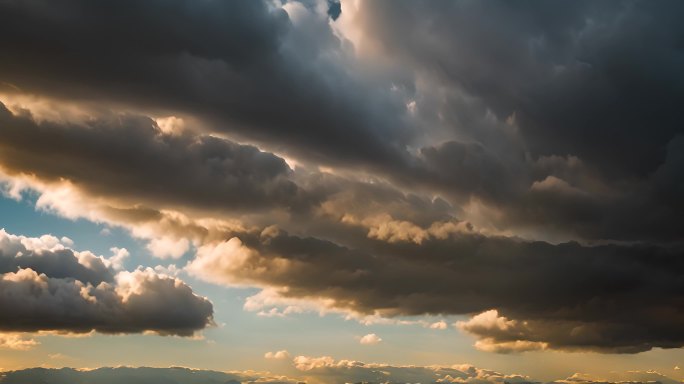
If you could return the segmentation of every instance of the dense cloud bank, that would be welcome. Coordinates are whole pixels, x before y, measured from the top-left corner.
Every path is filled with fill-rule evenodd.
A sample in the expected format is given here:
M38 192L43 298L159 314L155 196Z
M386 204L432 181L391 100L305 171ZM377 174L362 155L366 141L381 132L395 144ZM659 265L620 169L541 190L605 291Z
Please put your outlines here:
M477 337L476 348L496 352L553 349L627 353L684 346L683 322L684 144L681 103L684 99L682 3L671 1L544 2L462 1L457 2L343 1L333 22L326 1L273 3L256 1L88 1L0 1L0 33L11 37L0 42L0 174L14 199L31 189L40 195L38 204L60 214L123 226L146 241L154 254L179 257L191 249L196 253L186 270L216 284L257 286L276 300L305 300L354 314L389 316L436 314L471 315L456 327ZM210 323L211 305L180 282L145 270L114 272L111 260L78 256L67 248L0 261L6 290L46 290L21 316L51 319L52 292L65 292L58 299L84 310L78 319L58 318L54 330L121 332L146 330L184 334L181 326L156 327L154 314L135 314L144 323L122 323L120 330L98 318L108 311L126 314L149 309L143 296L135 309L120 294L124 281L132 281L161 298L176 304L194 309L185 320L188 333ZM8 331L31 322L7 318ZM194 125L181 129L170 123L179 117ZM45 100L59 106L48 114L39 107Z
M416 4L411 2L342 2L342 15L333 23L317 2L289 3L281 9L264 2L173 1L149 3L71 0L66 5L37 0L0 3L0 32L14 37L3 42L0 52L0 78L6 93L31 94L199 117L215 129L323 164L371 170L402 184L433 189L461 204L476 201L489 206L488 221L499 227L525 229L579 239L635 241L681 241L682 190L681 127L684 84L681 74L683 29L678 21L684 10L678 1L648 2L611 1L600 4L585 2L511 5L500 1Z
M443 239L432 238L419 243L404 241L391 243L368 238L365 250L343 247L329 241L294 236L267 229L258 238L246 235L222 243L202 246L188 268L193 273L210 281L227 284L242 284L272 287L281 297L326 300L329 306L366 314L378 314L384 316L434 314L464 314L485 312L495 307L500 312L476 317L461 328L481 338L481 349L502 352L547 348L631 353L649 350L654 347L672 348L684 346L684 337L680 325L684 319L679 309L684 288L680 277L684 272L683 251L644 246L625 246L611 245L587 247L574 243L554 245L541 242L526 242L508 238L455 233Z
M89 99L200 115L244 136L266 139L291 148L296 147L312 156L329 156L340 159L360 158L363 162L398 158L402 119L396 116L404 109L401 99L395 100L387 89L372 87L376 82L369 76L360 77L348 71L347 64L354 65L351 59L346 59L340 42L327 25L327 18L308 16L306 10L300 9L300 29L296 29L285 11L261 1L222 2L213 0L193 1L157 1L141 5L135 1L90 1L72 0L60 5L41 0L22 3L3 1L0 5L0 33L12 33L13 39L2 46L0 80L25 92L74 99Z
M149 331L164 335L190 336L212 324L213 306L206 298L195 295L190 287L178 279L156 273L150 269L138 269L131 272L121 270L122 258L127 257L126 250L115 249L115 255L109 258L97 256L87 251L78 252L66 247L61 240L46 235L38 239L12 235L0 229L0 307L5 308L0 315L0 332L25 332L54 331L60 333L85 333L93 331L104 333L138 333Z
M269 153L265 153L252 146L242 145L210 136L197 136L186 133L164 133L154 120L142 116L112 115L81 123L66 123L36 122L28 110L15 116L0 103L0 163L8 172L32 174L49 181L61 178L71 180L92 194L116 199L133 196L142 202L149 201L170 206L184 206L193 205L199 208L222 209L228 211L265 209L296 204L297 186L286 178L290 170L284 160Z

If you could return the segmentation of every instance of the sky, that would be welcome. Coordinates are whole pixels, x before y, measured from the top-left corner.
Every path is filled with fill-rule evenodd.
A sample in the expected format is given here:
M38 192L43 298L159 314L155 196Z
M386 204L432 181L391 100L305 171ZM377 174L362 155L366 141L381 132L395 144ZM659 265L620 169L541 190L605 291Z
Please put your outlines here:
M237 383L517 383L682 382L684 373L684 211L684 3L677 1L579 1L237 0L0 0L0 235L0 383L132 382Z

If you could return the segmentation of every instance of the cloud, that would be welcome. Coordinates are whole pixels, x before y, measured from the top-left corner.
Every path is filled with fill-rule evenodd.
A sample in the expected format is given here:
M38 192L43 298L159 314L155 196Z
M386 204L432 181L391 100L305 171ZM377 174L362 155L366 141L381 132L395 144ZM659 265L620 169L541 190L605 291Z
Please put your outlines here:
M59 369L31 368L22 370L3 372L3 376L0 380L3 384L10 384L28 382L42 382L52 384L66 384L76 382L95 382L105 384L114 384L122 382L156 384L175 382L193 384L223 383L228 384L254 384L259 383L282 384L296 384L297 380L271 374L252 371L239 372L224 372L174 367L170 368L128 367L103 367L94 369L81 369L63 368Z
M156 125L161 136L143 129L102 140L112 145L109 158L131 161L118 166L131 169L145 165L150 181L125 178L112 170L113 181L128 182L119 193L151 194L179 205L179 197L208 209L293 207L299 191L286 176L290 170L284 160L244 146L214 143L206 136L193 145L180 137L187 137L186 122L199 121L206 129L283 152L305 166L334 168L336 172L367 172L405 188L417 188L444 195L453 205L484 205L491 214L478 219L499 229L549 240L681 242L683 207L677 198L683 167L679 158L681 110L667 101L683 98L678 39L684 32L674 15L682 7L679 3L617 2L598 5L582 1L564 4L562 13L547 5L465 4L418 4L381 1L370 4L341 4L342 12L331 22L327 6L291 2L277 8L270 2L230 4L209 1L187 7L187 0L161 2L157 13L130 3L116 3L116 14L100 11L113 6L108 2L95 7L82 0L74 0L54 13L50 1L3 3L0 24L15 37L1 48L8 55L0 66L1 79L9 96L37 95L98 110L107 105L166 117L143 120L136 125ZM372 227L373 235L393 241L408 238L418 242L424 238L409 221L394 218L381 228ZM121 156L121 137L142 137L140 148L158 156ZM159 154L160 145L144 146L155 137L176 151L194 154L183 161ZM51 137L44 131L21 142L32 156L45 150L41 139ZM229 151L219 166L211 162L207 147ZM96 143L66 135L74 146ZM169 25L194 25L168 35ZM57 177L75 177L73 169L63 170ZM117 167L99 158L100 168ZM208 187L209 176L222 181ZM168 168L182 173L167 178ZM252 170L244 174L228 164ZM649 130L655 115L661 123ZM18 158L25 166L33 159ZM64 47L57 56L51 48ZM83 151L68 151L77 158Z
M576 373L565 379L552 381L555 383L563 383L568 384L572 383L593 384L619 382L650 383L656 382L664 384L678 384L680 381L670 378L656 371L652 370L645 371L631 370L633 371L619 372L612 371L609 378L599 378L586 374L580 373Z
M22 269L29 269L60 279L72 278L76 280L94 285L113 282L116 271L120 266L121 260L126 257L128 252L124 249L117 249L113 250L114 255L109 258L98 256L88 251L79 252L71 249L63 241L51 235L46 235L36 238L15 235L7 233L4 229L0 229L0 273L12 273Z
M152 269L120 270L120 259L127 256L126 250L116 249L115 255L108 259L86 251L78 252L64 246L57 238L47 235L37 238L11 235L2 230L0 234L0 306L13 309L0 314L0 332L28 332L51 331L59 333L87 333L93 331L112 334L152 332L162 335L189 336L213 324L213 306L208 300L193 293L192 289L182 281L168 276L155 273ZM33 341L5 334L3 336L3 345L27 348L34 345Z
M608 245L589 247L574 243L552 244L478 235L457 235L444 240L434 239L421 243L391 243L365 238L366 249L374 249L373 253L314 238L302 238L280 231L267 236L246 234L199 252L188 268L191 273L214 282L260 286L269 292L267 301L252 301L250 305L259 308L280 303L288 306L299 305L301 299L316 304L324 311L348 311L360 315L398 316L433 314L479 314L458 327L480 338L479 349L497 352L509 352L535 349L590 350L605 352L635 353L657 347L672 348L681 346L684 342L676 325L680 316L671 305L679 299L677 291L680 250L637 245L629 246ZM651 313L663 313L655 318ZM647 297L659 299L642 300Z
M374 345L379 343L383 340L380 337L373 333L369 334L367 334L362 337L359 339L359 343L365 345Z
M155 256L161 258L167 258L177 259L183 256L189 249L190 244L186 238L176 239L169 237L163 237L159 238L155 238L151 239L146 248Z
M428 366L410 365L406 366L375 363L368 363L350 360L336 360L328 356L319 357L297 356L293 362L296 368L304 374L306 379L316 383L342 382L395 383L499 383L505 382L514 383L529 383L533 381L528 377L517 375L505 375L494 371L477 368L468 364L448 366Z
M664 200L657 196L670 188L660 189L654 175L666 160L665 150L681 133L681 112L673 104L656 100L680 100L683 96L679 39L684 31L671 14L682 9L679 3L617 2L599 5L582 1L564 5L562 13L547 5L531 4L513 6L497 2L418 5L409 1L382 1L369 4L342 4L343 11L336 24L341 35L351 39L360 56L400 64L413 74L416 125L439 136L459 138L426 144L420 151L424 164L412 178L414 183L419 179L464 202L474 197L499 210L498 222L508 226L537 228L537 234L555 230L566 238L676 241L681 240L677 216L681 216L681 207L675 198ZM534 183L549 180L552 176L585 193L585 199L565 193L543 198L527 189ZM573 167L559 165L543 170L538 163L556 157L574 158ZM658 128L649 130L653 116L659 116ZM682 167L677 168L676 179L681 179ZM636 47L642 44L648 47L647 53Z
M335 365L335 361L331 356L313 357L304 356L300 355L301 356L297 356L292 360L296 368L301 371L309 371L317 368L321 368Z
M345 45L331 30L325 10L291 4L279 8L266 1L258 1L248 4L224 4L214 1L197 3L184 0L160 1L152 8L141 8L135 3L110 2L94 7L86 1L73 0L69 7L59 8L66 16L42 19L41 14L48 9L56 10L50 2L38 0L23 4L2 4L0 25L15 32L13 42L2 47L13 52L11 62L2 62L0 80L28 93L49 95L56 98L81 100L85 97L101 103L119 103L131 107L164 110L173 109L176 117L189 114L201 116L219 129L297 150L312 157L349 158L353 156L370 159L400 158L403 136L408 134L400 114L405 110L403 98L388 92L389 77L401 82L401 74L389 74L358 63ZM65 45L58 63L49 50L54 44ZM194 26L168 35L171 28L180 24ZM87 70L73 70L85 60L90 63ZM41 26L39 34L26 29L27 25ZM37 63L52 59L55 65L47 67ZM105 18L102 9L117 9ZM107 48L97 41L111 41ZM33 55L26 49L27 45L35 48ZM76 93L71 85L82 84ZM124 20L132 29L122 28ZM42 59L35 57L36 52L41 52ZM90 28L93 21L99 28Z
M399 384L418 383L500 384L504 383L531 384L541 382L520 374L506 374L465 364L446 366L395 365L347 360L336 360L330 357L318 357L296 356L293 363L298 371L293 373L292 377L280 376L265 372L241 371L224 372L174 367L170 368L126 367L86 369L63 368L59 369L33 368L3 372L2 384L10 384L32 382L42 382L52 384L66 384L76 382L96 382L106 384L120 383L124 377L128 382L153 384L172 382L181 382L191 384L208 384L212 383L247 384L265 383L280 384L292 384L304 382L315 384L361 382L372 384L377 384L390 382ZM585 374L575 374L567 378L548 382L560 384L615 384L628 382L636 384L659 382L666 384L675 384L679 382L654 371L629 371L627 372L611 372L610 378L598 379Z
M28 350L40 345L38 341L20 333L0 333L0 348L23 351Z
M197 245L197 253L187 268L192 274L214 283L260 287L268 290L274 302L293 301L284 309L259 310L265 315L296 313L313 306L328 311L348 312L358 317L436 314L476 314L494 308L503 316L537 325L523 337L511 336L479 342L480 348L500 352L523 349L546 344L548 348L572 350L586 349L607 352L639 352L655 347L676 347L682 345L677 331L666 319L648 316L649 311L666 311L677 298L676 291L668 284L679 269L676 259L679 249L645 245L609 245L590 247L574 243L556 245L487 235L447 214L450 206L441 199L428 200L416 195L405 194L388 185L356 182L338 177L326 178L316 187L337 190L342 186L350 186L349 192L323 193L327 200L319 210L295 216L298 220L285 220L283 224L319 237L299 237L273 228L246 227L220 218L196 219L174 211L139 207L114 208L107 200L97 199L66 185L54 188L28 178L41 192L39 206L56 207L59 212L123 225L142 238L187 238ZM390 208L394 219L409 222L429 235L419 242L406 238L388 238L368 235L364 219L378 217L375 212ZM622 303L598 314L594 308L600 300ZM661 300L648 302L638 299L655 289L659 292ZM634 308L645 315L631 318L624 313L624 308ZM665 342L649 330L659 330L670 335ZM562 337L561 330L580 329ZM618 325L613 319L619 315L626 319ZM538 292L538 286L546 286L545 295ZM449 225L455 230L434 230ZM648 263L648 258L656 258L660 263ZM367 205L354 205L354 201L364 201ZM360 219L342 220L346 215ZM330 276L324 282L316 276ZM625 296L630 287L639 287ZM662 276L656 283L652 276ZM595 277L587 283L586 276Z
M273 352L269 352L265 353L264 358L269 359L282 360L287 359L291 356L287 350L278 350L280 351Z
M444 320L440 321L429 324L428 328L432 329L443 330L444 330L448 328L448 325Z
M141 116L112 115L81 123L37 122L29 114L15 115L0 105L0 123L3 127L0 162L4 171L11 174L32 174L44 181L55 182L61 178L70 180L74 186L90 194L114 199L135 198L138 203L151 202L165 205L169 208L193 206L198 209L242 211L249 208L256 210L292 203L297 196L297 186L286 177L290 171L284 160L269 153L265 153L252 146L238 144L212 136L172 135L164 133L153 119ZM153 244L152 249L165 255L165 242ZM60 158L59 162L53 161L55 156Z

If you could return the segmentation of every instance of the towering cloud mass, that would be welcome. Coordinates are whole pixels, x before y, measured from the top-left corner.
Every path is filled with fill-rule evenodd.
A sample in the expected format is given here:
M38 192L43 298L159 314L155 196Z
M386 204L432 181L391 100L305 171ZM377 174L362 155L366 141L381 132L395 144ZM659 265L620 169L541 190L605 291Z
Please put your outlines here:
M20 199L30 190L38 194L37 206L57 213L121 226L149 242L148 248L159 257L177 257L193 252L185 271L213 283L263 288L249 308L299 301L360 316L469 315L455 327L477 337L476 348L493 352L553 349L627 353L684 346L683 322L684 140L682 101L684 97L684 4L674 1L543 2L463 1L454 2L344 1L330 9L328 1L272 2L66 0L0 1L0 34L11 37L0 42L0 169L5 194ZM119 271L112 259L80 255L64 246L37 254L28 248L2 252L22 257L0 259L4 301L39 292L15 305L26 310L0 315L4 331L48 330L189 334L211 323L211 305L179 281L147 270ZM60 314L65 304L80 310Z

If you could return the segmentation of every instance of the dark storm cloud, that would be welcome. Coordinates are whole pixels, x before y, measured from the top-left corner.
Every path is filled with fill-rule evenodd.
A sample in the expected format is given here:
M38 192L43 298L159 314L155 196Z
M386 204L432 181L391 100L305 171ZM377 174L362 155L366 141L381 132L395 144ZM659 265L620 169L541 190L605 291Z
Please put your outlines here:
M347 63L334 60L345 57L341 43L328 27L327 18L302 17L296 30L282 9L272 10L262 1L225 2L208 0L196 1L181 0L140 3L136 1L93 1L71 0L59 5L50 1L37 0L28 2L0 1L0 34L13 37L0 44L0 79L10 91L17 88L24 92L70 98L118 102L129 106L154 108L198 115L238 134L302 152L314 157L384 162L402 156L401 136L406 134L400 116L404 105L391 97L389 89L375 89L373 77L361 78L348 72Z
M680 241L682 229L679 217L684 213L679 200L670 195L684 179L684 168L670 164L682 130L683 111L679 106L684 98L684 29L679 21L684 12L680 1L543 2L465 1L457 2L362 2L353 22L387 57L406 64L432 84L416 94L418 115L476 144L466 148L449 144L424 149L428 167L418 167L418 177L447 193L482 199L502 211L502 227L523 226L542 228L550 223L576 238L597 239ZM526 191L532 183L558 174L558 168L541 175L536 163L552 156L579 158L588 170L566 182L582 190L582 183L589 188L584 199L549 193L543 196ZM669 168L667 187L655 179L663 166Z
M249 145L242 145L223 138L194 133L189 129L177 132L165 132L150 117L105 112L95 116L73 122L40 120L31 115L31 111L21 110L11 113L0 101L0 168L12 175L25 174L35 176L41 181L54 182L66 180L81 188L89 196L109 197L113 202L144 203L148 210L138 206L127 211L125 206L117 208L115 203L108 208L109 216L131 222L159 221L158 209L201 210L214 213L268 213L271 209L280 208L295 214L305 230L315 218L315 209L323 209L335 222L345 214L364 215L386 213L427 226L437 220L450 220L455 210L446 201L415 193L407 193L389 183L378 180L366 181L304 168L292 170L282 158ZM265 225L273 224L267 216Z
M420 71L424 71L481 100L503 120L514 113L528 148L534 155L576 155L615 175L644 175L653 171L664 159L665 146L681 128L682 112L678 102L684 97L684 76L679 69L684 63L684 30L678 20L684 12L682 4L676 1L543 2L510 3L503 1L469 2L432 2L425 4L407 1L362 3L360 25L389 52L411 62Z
M30 238L11 235L1 230L0 235L0 307L5 309L0 314L0 331L17 332L55 331L62 333L83 333L93 331L105 333L138 333L149 331L164 335L188 336L213 324L213 306L208 300L194 294L189 286L177 279L157 274L151 270L119 271L116 258L105 259L88 252L77 252L63 246L52 237Z
M465 142L447 142L435 147L421 148L419 167L413 169L413 178L439 190L452 201L466 203L473 197L496 211L495 225L499 228L533 229L539 233L559 233L565 238L588 240L607 240L657 242L681 242L684 225L679 219L684 213L681 196L684 191L684 166L680 153L684 135L678 135L665 143L664 160L652 172L641 178L631 178L613 182L602 177L594 166L574 156L541 156L534 160L521 153L516 156L501 154L479 143Z
M134 197L140 201L153 201L157 204L228 210L256 210L293 205L299 192L297 186L287 177L291 170L283 159L249 145L240 145L220 138L187 134L164 134L153 120L139 116L111 115L90 120L82 124L37 122L29 115L12 115L0 102L0 163L8 172L33 174L45 180L54 181L65 177L92 194L117 198Z
M645 246L608 246L585 247L575 243L553 245L542 242L527 242L504 238L457 234L446 239L426 238L419 244L409 241L389 242L367 239L364 249L353 249L315 238L303 238L268 230L259 237L245 235L214 247L210 245L200 249L190 271L209 280L231 284L243 283L273 287L286 297L316 299L332 299L336 307L366 314L379 314L385 316L433 314L475 314L496 308L501 316L514 320L519 328L492 329L500 333L468 330L497 342L520 341L547 343L549 348L631 353L649 350L654 347L672 348L684 346L684 335L680 326L684 318L681 306L684 296L682 251Z
M358 4L359 12L338 14L338 22L348 18L364 40L373 41L375 49L369 60L383 56L377 65L357 60L349 43L331 32L328 14L318 15L315 1L289 7L290 16L261 2L173 1L149 3L71 0L61 4L37 0L24 2L0 1L0 31L9 36L0 47L0 78L7 92L29 93L198 116L218 129L327 165L358 166L409 187L429 188L449 198L456 206L476 200L496 211L498 229L549 230L564 239L681 242L683 208L678 197L684 173L675 156L683 116L678 101L684 99L684 79L681 73L684 31L678 22L684 10L679 2L521 2L370 2ZM550 167L548 159L565 159L582 167L558 163ZM429 139L432 132L440 132L441 143ZM412 99L415 116L406 113Z

